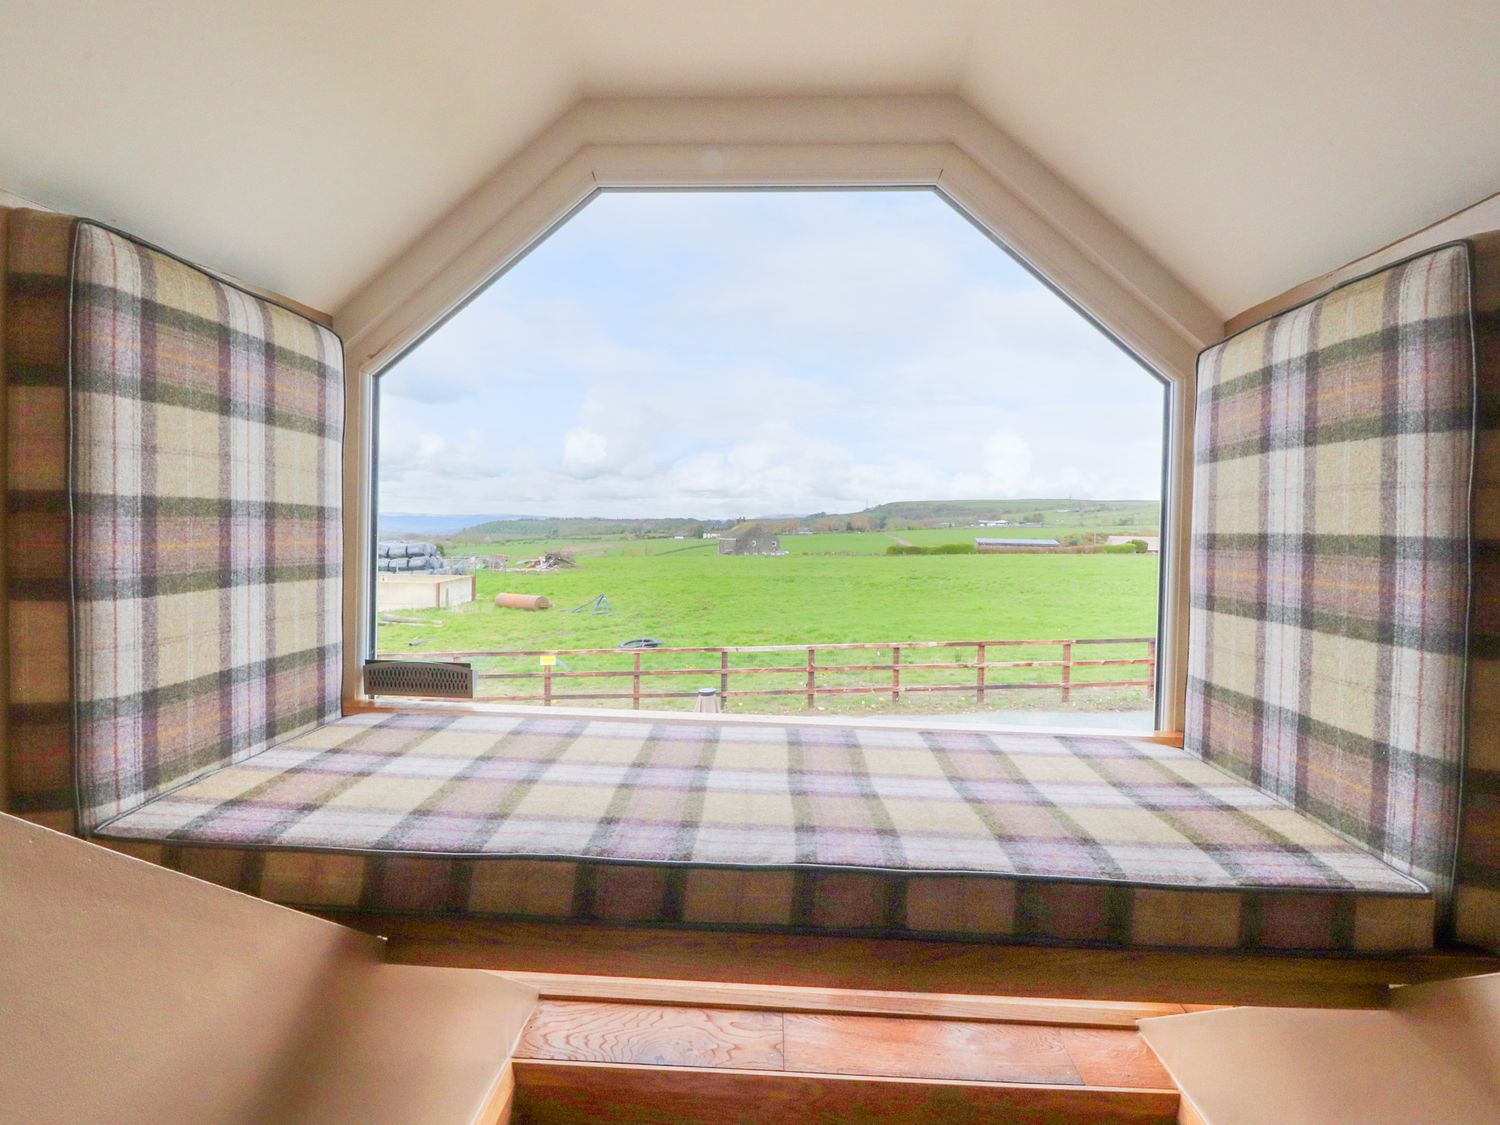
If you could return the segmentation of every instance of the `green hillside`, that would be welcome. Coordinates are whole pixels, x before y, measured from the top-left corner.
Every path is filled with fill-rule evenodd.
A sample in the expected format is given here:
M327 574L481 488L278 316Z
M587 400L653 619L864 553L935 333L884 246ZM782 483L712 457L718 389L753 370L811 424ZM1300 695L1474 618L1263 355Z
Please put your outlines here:
M845 533L971 528L979 520L1006 520L1023 527L1065 528L1079 532L1108 530L1155 532L1161 519L1158 501L1105 501L1043 498L1033 499L924 500L891 502L852 512L754 518L784 536L803 529L824 536ZM701 520L684 517L652 518L534 517L489 521L437 539L446 543L500 545L513 540L583 544L597 540L701 538L704 533L731 530L740 520Z

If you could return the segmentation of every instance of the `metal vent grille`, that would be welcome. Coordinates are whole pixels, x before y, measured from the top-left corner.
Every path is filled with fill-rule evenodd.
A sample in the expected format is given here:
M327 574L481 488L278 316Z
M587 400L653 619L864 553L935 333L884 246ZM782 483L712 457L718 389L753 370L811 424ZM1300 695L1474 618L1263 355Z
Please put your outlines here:
M366 692L371 695L452 698L473 698L475 694L475 672L471 664L463 662L411 661L388 660L367 662L364 666L364 683Z

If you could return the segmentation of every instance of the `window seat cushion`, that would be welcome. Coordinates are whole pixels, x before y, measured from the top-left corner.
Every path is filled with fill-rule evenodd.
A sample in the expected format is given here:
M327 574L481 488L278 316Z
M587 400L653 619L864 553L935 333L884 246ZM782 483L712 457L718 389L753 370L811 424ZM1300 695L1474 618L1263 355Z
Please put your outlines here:
M342 653L342 352L335 334L301 314L110 228L69 216L18 208L7 215L3 248L6 458L6 666L8 705L5 756L9 810L57 830L85 830L212 769L241 759L338 716Z
M1430 946L1434 905L1426 887L1270 795L1173 746L1116 737L669 721L411 712L352 715L209 773L103 824L96 834L137 854L285 903L318 907L461 912L486 915L897 936L1106 942L1150 946L1391 950Z
M1465 708L1469 671L1471 535L1476 433L1475 259L1467 243L1440 246L1345 285L1249 328L1202 353L1198 367L1185 747L1364 844L1390 864L1435 889L1442 917L1451 911L1465 755Z

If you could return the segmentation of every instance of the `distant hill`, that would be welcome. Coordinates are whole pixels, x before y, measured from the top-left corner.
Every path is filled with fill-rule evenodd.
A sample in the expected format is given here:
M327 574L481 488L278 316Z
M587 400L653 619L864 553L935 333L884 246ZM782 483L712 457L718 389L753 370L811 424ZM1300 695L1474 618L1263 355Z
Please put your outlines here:
M704 531L732 527L733 520L701 520L683 517L661 518L543 517L528 516L496 519L455 530L450 535L465 542L501 541L515 539L533 540L554 538L561 539L604 537L608 536L655 538L681 534L696 537Z
M1100 501L1075 498L1040 498L1036 499L992 499L937 501L930 500L893 502L874 506L853 514L876 517L880 516L918 520L952 520L997 519L1039 512L1054 514L1074 514L1063 510L1071 509L1079 513L1094 513L1132 511L1145 507L1156 507L1158 502L1153 500Z
M1031 498L1023 499L928 500L889 502L849 513L819 513L798 518L794 523L816 531L849 530L893 530L971 525L980 520L1007 520L1014 524L1087 526L1092 524L1152 527L1160 523L1160 502L1153 500L1097 500L1074 498Z
M390 537L406 535L447 535L486 521L507 521L529 517L494 514L432 515L397 512L380 512L378 519L378 532L381 537Z
M1160 522L1160 504L1153 500L1093 500L1074 498L1030 498L1024 499L932 500L889 502L855 512L753 517L774 533L785 534L799 529L811 531L888 530L971 525L980 520L1006 520L1019 525L1048 525L1156 528ZM413 517L381 516L382 534L417 533L448 537L467 543L547 539L699 537L704 531L727 531L741 520L703 520L686 517L638 518L510 516L488 517L424 517L445 522L441 528L412 524Z

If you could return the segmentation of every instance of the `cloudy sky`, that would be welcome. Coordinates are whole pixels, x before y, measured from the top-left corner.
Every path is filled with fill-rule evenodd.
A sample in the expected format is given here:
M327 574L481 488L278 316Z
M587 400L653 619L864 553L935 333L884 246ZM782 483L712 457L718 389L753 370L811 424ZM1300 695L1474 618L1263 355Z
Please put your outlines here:
M1160 493L1161 385L931 192L759 192L603 193L380 379L380 507L385 512L718 517L853 510L893 500L1010 497L1151 498Z

